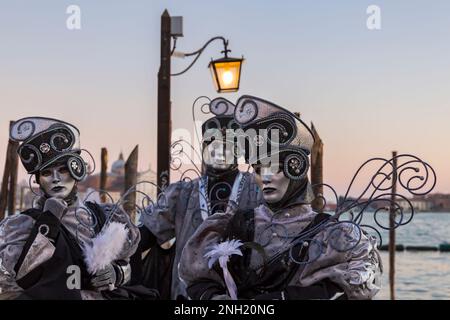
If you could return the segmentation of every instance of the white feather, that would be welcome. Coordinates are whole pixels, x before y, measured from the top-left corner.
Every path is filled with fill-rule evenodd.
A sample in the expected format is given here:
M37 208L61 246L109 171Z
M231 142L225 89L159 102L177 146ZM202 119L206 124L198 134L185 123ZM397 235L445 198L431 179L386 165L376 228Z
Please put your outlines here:
M211 249L203 256L208 259L208 267L211 268L217 260L221 268L222 267L224 280L229 294L232 300L237 300L237 288L235 282L228 269L227 264L231 255L238 255L242 256L242 251L238 248L244 244L239 240L229 240L212 246L208 249Z
M85 243L83 249L84 259L89 273L93 274L104 268L113 261L118 259L126 241L127 241L128 231L124 224L117 222L111 222L108 226L99 233L96 237L91 240L91 243Z
M208 252L203 256L208 259L208 267L211 268L217 260L224 260L228 262L230 256L234 254L242 256L242 252L239 248L243 243L239 240L231 240L225 241L214 245L210 247Z

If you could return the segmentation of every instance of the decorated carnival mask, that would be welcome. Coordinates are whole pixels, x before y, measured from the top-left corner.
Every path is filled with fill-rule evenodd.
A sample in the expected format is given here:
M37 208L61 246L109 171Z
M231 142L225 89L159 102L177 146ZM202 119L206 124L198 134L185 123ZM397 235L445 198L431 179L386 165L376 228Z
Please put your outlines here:
M71 175L67 165L63 163L64 164L59 164L43 169L39 172L37 180L41 188L48 197L55 197L61 199L66 199L70 194L74 188L76 181Z
M235 148L233 131L239 128L234 119L233 115L236 107L229 101L223 98L216 98L210 102L209 107L211 113L215 115L215 116L209 119L202 125L203 147L203 161L206 166L219 171L226 171L236 166Z
M307 125L291 112L273 103L256 97L245 95L237 101L234 117L246 138L245 143L245 156L248 163L253 165L266 201L272 209L278 209L294 201L305 203L309 203L314 199L311 187L308 181L309 157L314 141L314 137Z
M279 166L279 170L275 172L270 164L265 165L255 165L254 168L256 175L256 181L259 187L263 194L264 199L268 203L277 203L281 201L287 192L290 183L290 179L286 177L281 167Z
M73 200L76 189L76 184L84 178L87 173L86 164L81 155L79 130L71 124L56 119L37 117L28 117L16 121L13 125L10 132L10 138L21 143L18 149L18 153L22 163L28 173L36 175L36 181L44 193L45 197L54 197L67 200Z

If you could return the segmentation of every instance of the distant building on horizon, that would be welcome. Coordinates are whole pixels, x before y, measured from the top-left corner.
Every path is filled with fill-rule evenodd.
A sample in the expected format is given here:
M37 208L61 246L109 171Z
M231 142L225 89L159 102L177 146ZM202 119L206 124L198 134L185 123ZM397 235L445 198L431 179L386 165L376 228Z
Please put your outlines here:
M450 194L434 193L436 194L431 194L427 196L427 200L430 201L431 205L430 211L443 212L450 212Z
M105 189L111 197L114 202L118 201L124 193L125 183L125 161L122 151L117 160L112 163L111 171L107 172L107 180ZM139 206L149 204L145 199L144 193L153 201L155 201L157 194L157 190L155 186L150 183L156 184L156 172L153 171L150 165L149 169L138 173L137 182L136 204ZM98 173L87 176L84 180L78 184L78 189L82 197L87 195L94 190L99 190L100 186L100 173ZM96 192L95 199L100 195ZM107 203L112 200L107 199ZM145 182L151 182L149 183L143 183Z
M397 197L396 201L401 208L406 212L410 211L410 203L413 207L415 212L450 212L450 194L434 193L436 194L430 194L426 196L415 196L411 198L408 198L408 201L402 198ZM374 211L381 208L390 208L390 200L380 200L378 201L373 201L370 205L366 210L370 211ZM327 203L324 211L336 211L336 203ZM363 198L358 201L361 205L357 206L354 211L363 207L368 200L368 199ZM339 197L339 201L343 201L343 196ZM357 199L348 198L348 201L355 200Z
M398 199L397 202L400 206L407 213L409 209L410 211L411 204L414 209L415 212L423 212L432 211L433 203L428 199L424 197L417 197L419 196L411 198L407 201L404 199Z

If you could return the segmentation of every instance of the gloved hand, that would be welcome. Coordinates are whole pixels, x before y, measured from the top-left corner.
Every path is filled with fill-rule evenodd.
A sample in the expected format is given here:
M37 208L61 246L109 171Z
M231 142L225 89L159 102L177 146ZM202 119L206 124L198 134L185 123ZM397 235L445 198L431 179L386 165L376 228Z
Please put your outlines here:
M53 197L46 200L43 209L44 212L48 211L52 213L53 215L59 219L61 219L67 211L67 203L62 199L61 199Z
M97 292L98 291L103 291L108 290L110 291L114 290L118 280L117 274L113 264L109 264L103 269L98 271L93 275L91 280L91 284Z
M130 281L131 277L131 268L130 264L122 260L118 260L113 262L103 269L98 271L92 276L91 283L95 290L99 291L103 291L107 290L111 291L120 286L125 284Z

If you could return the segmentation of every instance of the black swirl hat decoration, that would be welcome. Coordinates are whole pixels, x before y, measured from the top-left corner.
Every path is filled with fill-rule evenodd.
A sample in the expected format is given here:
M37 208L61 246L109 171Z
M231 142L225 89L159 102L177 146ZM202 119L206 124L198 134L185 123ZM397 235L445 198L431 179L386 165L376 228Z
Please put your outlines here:
M224 131L228 129L232 129L234 130L239 128L239 125L234 121L235 105L227 99L219 97L212 100L209 104L209 110L214 116L203 123L202 128L203 135L209 129L218 129Z
M273 129L279 129L279 141L280 147L288 146L293 147L297 147L302 149L309 154L314 143L314 137L312 132L308 126L300 119L288 110L273 103L254 96L246 95L240 97L236 105L234 117L237 123L244 129L250 128L257 129L267 129L268 132Z
M202 129L203 143L209 145L213 141L218 138L225 142L229 143L234 145L235 141L234 135L229 133L240 128L234 119L235 105L227 99L219 97L212 100L209 104L209 112L214 115L214 116L207 120L202 124Z
M246 158L247 162L252 164L260 161L275 154L279 154L282 167L286 176L294 180L303 179L306 175L309 168L309 161L308 156L311 152L314 142L314 137L312 132L308 126L300 119L290 111L273 103L260 98L248 95L244 95L237 100L234 116L235 120L244 131L246 136L250 135L248 130L254 129L254 142L245 140ZM277 140L274 139L274 133L277 129ZM262 153L263 147L266 148Z
M34 174L56 162L66 160L68 168L73 178L79 181L85 177L86 173L86 165L80 155L81 151L80 146L80 132L76 127L66 122L55 119L39 117L28 117L16 121L11 128L10 133L10 138L15 141L21 142L18 151L19 156L23 165L29 174Z

